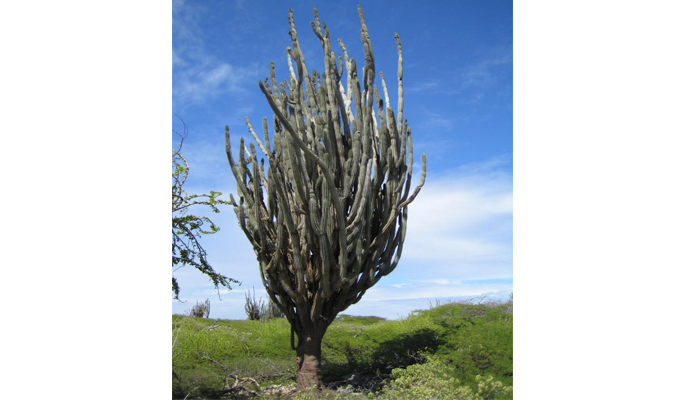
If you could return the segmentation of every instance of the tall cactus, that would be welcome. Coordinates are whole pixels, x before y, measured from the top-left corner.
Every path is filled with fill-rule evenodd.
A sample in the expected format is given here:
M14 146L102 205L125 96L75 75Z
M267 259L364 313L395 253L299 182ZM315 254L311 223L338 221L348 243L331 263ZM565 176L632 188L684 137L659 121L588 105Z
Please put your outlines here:
M274 113L272 143L268 131L267 118L262 118L264 144L246 117L247 127L262 154L259 158L255 145L251 144L249 150L241 138L237 164L232 156L228 125L225 130L227 156L236 181L239 201L230 196L241 227L253 247L258 259L261 279L271 299L284 313L291 325L291 345L297 352L297 384L302 388L320 384L321 341L328 327L338 314L360 300L366 291L397 266L406 234L408 207L424 185L426 173L426 156L422 154L422 172L420 182L410 195L413 163L412 132L403 116L402 50L398 34L395 35L398 52L398 116L391 107L385 81L380 71L384 101L376 85L374 56L362 10L358 7L365 58L365 65L359 78L355 60L349 57L341 39L342 58L332 51L329 29L320 23L316 10L311 25L324 50L324 73L307 70L297 36L291 8L289 18L292 47L286 47L290 79L278 83L272 62L269 79L258 83ZM347 77L345 89L341 83L344 71ZM269 165L265 171L265 158Z

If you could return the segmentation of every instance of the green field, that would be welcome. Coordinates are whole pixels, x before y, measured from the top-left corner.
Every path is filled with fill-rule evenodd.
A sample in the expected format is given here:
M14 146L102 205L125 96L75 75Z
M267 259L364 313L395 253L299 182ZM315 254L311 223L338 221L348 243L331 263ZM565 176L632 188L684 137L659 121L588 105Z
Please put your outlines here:
M339 316L328 329L323 341L322 375L326 389L320 392L289 394L294 388L296 352L290 349L290 326L284 318L265 322L255 321L221 320L173 316L173 398L287 398L310 399L314 398L449 399L461 398L470 399L512 398L513 323L512 302L501 304L473 304L451 303L423 311L417 311L405 319L390 322L376 317ZM241 378L252 378L259 386L252 382L243 382Z

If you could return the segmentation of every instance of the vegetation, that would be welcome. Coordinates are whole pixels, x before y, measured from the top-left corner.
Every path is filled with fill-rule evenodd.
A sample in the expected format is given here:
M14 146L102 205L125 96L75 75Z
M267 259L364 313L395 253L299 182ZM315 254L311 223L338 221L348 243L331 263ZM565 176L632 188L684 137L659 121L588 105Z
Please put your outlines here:
M454 376L454 370L444 362L437 358L429 356L426 363L411 365L404 369L400 368L394 369L391 374L392 378L391 384L382 389L379 398L387 400L452 400L457 399L472 400L512 398L512 387L505 385L491 376L485 378L480 375L475 376L477 387L476 392L468 386L460 386Z
M210 310L210 302L207 298L206 301L202 303L200 303L197 301L190 312L190 317L203 318L209 318Z
M286 319L274 319L267 322L194 319L183 316L173 316L173 336L177 337L173 353L173 394L175 398L211 398L242 397L316 399L364 398L369 399L512 399L513 370L512 365L513 350L512 339L513 329L512 302L503 304L475 304L453 303L414 313L403 320L389 321L374 317L339 316L328 329L323 345L323 378L327 387L319 392L305 392L302 387L293 383L296 373L295 353L288 349L289 338L288 325Z
M275 318L280 318L284 317L284 313L271 301L266 302L261 299L257 300L255 296L255 292L253 288L253 294L251 295L249 290L245 295L246 302L245 303L245 311L249 320L259 320L266 321Z
M240 225L256 252L263 284L272 302L284 313L291 327L291 345L297 352L297 383L302 387L321 386L321 359L322 339L338 314L359 301L367 290L396 268L401 255L407 227L408 206L416 197L426 179L426 159L423 153L421 181L412 193L413 150L411 130L403 114L403 90L402 51L399 36L395 35L398 54L398 101L396 110L392 108L383 74L379 73L383 90L383 99L374 81L376 74L374 54L362 11L358 6L365 60L360 78L355 59L350 58L341 39L342 58L332 50L329 30L319 19L315 9L311 26L322 46L324 57L324 72L308 71L298 39L292 12L288 16L292 46L287 48L290 80L278 83L271 63L269 80L258 83L274 113L272 144L269 137L267 120L263 119L264 145L246 117L249 131L262 154L260 160L254 143L249 150L241 139L237 165L232 155L228 126L225 131L227 156L236 181L239 201L231 198ZM341 81L344 71L347 77L345 89ZM269 166L265 172L265 158Z
M174 271L185 266L192 266L209 277L217 289L221 285L231 290L231 284L238 283L238 281L218 273L214 269L207 259L207 253L198 240L204 235L216 233L220 230L207 216L190 214L190 207L197 206L204 206L219 214L218 205L231 204L230 202L218 199L221 193L212 191L208 194L202 194L188 195L183 188L189 173L189 166L185 158L182 154L182 146L187 135L187 128L183 122L184 129L182 134L174 130L172 132L180 138L178 149L172 149L172 267ZM172 280L172 289L175 299L179 299L180 287L178 282L173 275Z
M262 316L265 305L263 299L257 300L255 296L255 291L251 296L250 291L245 293L245 310L248 320L260 320Z

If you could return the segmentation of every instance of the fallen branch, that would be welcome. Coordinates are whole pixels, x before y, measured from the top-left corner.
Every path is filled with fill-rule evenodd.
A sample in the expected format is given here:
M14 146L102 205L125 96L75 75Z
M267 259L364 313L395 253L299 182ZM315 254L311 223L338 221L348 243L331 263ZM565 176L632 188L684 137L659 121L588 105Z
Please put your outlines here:
M225 389L218 392L221 396L232 393L237 394L241 392L250 397L258 397L262 389L255 379L247 377L240 378L236 375L228 372L231 370L226 366L215 360L205 352L201 352L201 356L210 362L220 367L226 374L224 378L225 384ZM247 382L252 383L255 387L255 391L249 389L242 385ZM230 378L234 380L232 384Z
M225 389L219 393L222 395L231 393L244 392L248 396L258 397L261 390L261 388L257 381L252 378L240 378L236 375L232 374L228 374L225 378ZM241 384L246 382L252 383L255 387L257 391L252 391ZM229 381L230 377L234 379L233 385Z

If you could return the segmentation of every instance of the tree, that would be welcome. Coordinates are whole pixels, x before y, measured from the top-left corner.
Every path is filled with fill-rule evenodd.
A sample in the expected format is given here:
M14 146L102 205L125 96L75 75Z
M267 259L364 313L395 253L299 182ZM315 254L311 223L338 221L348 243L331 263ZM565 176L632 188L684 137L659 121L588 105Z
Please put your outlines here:
M362 11L358 6L365 59L363 78L359 79L355 60L349 57L342 40L338 40L344 56L336 58L330 44L330 34L325 24L321 25L316 10L312 28L323 48L325 73L307 70L298 40L291 8L289 14L291 45L287 50L290 79L278 85L272 62L269 79L258 83L274 113L272 144L269 137L267 119L263 118L264 145L246 117L247 128L263 155L259 160L254 143L248 149L241 138L237 165L232 155L228 125L225 130L227 156L236 181L239 201L230 196L241 228L252 244L258 260L261 278L271 300L283 311L291 326L291 345L297 352L297 384L302 388L320 385L321 341L328 327L338 314L360 300L366 291L397 267L406 234L408 207L426 181L426 157L423 153L420 183L409 197L413 167L413 151L411 130L403 116L402 50L398 34L394 35L398 51L398 116L391 107L382 72L383 101L374 82L375 72L374 56ZM344 70L348 72L346 88L340 83ZM270 164L265 171L265 157Z
M183 188L189 173L189 166L181 151L184 140L187 135L187 127L183 124L185 128L182 135L173 129L173 133L180 137L178 148L172 150L172 263L173 271L188 265L194 267L210 278L217 289L221 286L231 289L231 284L240 282L216 272L207 259L207 254L200 242L202 235L217 233L219 229L208 217L189 214L189 208L196 205L209 207L214 213L219 213L218 205L224 204L231 205L229 201L218 199L221 193L212 191L208 194L202 194L188 195ZM180 287L178 282L173 275L172 280L172 289L175 299L179 299Z

